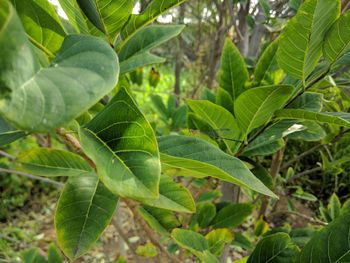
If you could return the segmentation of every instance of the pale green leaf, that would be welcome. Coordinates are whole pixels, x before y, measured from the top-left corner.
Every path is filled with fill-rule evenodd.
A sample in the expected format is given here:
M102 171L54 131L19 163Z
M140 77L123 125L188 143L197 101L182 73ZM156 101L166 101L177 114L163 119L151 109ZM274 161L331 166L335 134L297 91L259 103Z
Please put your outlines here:
M101 183L96 175L91 176L71 177L66 184L60 197L55 215L55 227L59 244L66 256L73 260L81 256L90 249L101 235L110 222L117 206L118 198L108 191L105 186Z
M57 13L53 5L46 0L12 0L12 4L13 3L22 22L24 28L30 40L37 46L43 49L48 51L49 53L54 54L59 50L64 40L66 34L64 30L63 26Z
M250 89L241 94L235 103L235 114L240 127L246 135L254 129L259 127L269 121L273 116L275 111L283 107L288 100L291 96L294 90L293 86L283 85L278 86L269 86Z
M209 177L209 176L232 183L249 188L260 193L274 197L276 197L267 187L252 174L242 161L225 153L211 144L203 140L194 137L178 136L165 136L158 139L161 154L162 168L166 170L173 170L183 176L191 176L200 178Z
M101 98L115 87L118 77L118 60L114 51L101 39L89 36L79 35L71 35L66 38L58 54L50 67L40 68L39 64L34 56L19 19L11 5L6 1L1 3L0 24L3 25L0 32L0 80L1 85L0 112L4 118L20 129L32 131L47 131L58 127L76 118L95 104Z
M62 150L39 148L22 154L18 159L18 169L35 175L47 177L52 177L65 176L69 177L80 176L86 176L92 173L93 171L86 161L80 156L70 152Z
M217 229L213 230L206 235L205 237L208 241L209 248L210 252L217 256L219 256L222 252L224 248L225 244L229 244L231 243L233 239L233 235L232 234L229 230L224 228L225 229Z
M122 88L111 101L93 120L80 130L80 137L83 148L85 152L96 164L98 175L101 180L112 193L124 197L140 200L153 198L154 199L159 198L160 163L157 143L153 129L144 116L140 111L131 96L125 88Z
M280 66L287 73L296 78L305 82L307 78L315 68L322 54L322 47L325 36L327 32L334 22L339 17L340 11L340 0L306 0L299 9L297 15L289 21L280 38L279 48L277 52L277 59Z

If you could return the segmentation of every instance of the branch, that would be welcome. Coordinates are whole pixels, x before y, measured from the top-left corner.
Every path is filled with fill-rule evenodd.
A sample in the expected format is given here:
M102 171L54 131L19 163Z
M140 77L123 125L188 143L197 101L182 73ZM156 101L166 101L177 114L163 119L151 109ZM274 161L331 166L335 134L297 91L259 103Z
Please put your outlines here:
M281 210L270 214L269 217L275 217L277 215L281 214L294 215L305 219L309 221L310 222L320 225L324 226L328 225L327 223L320 220L316 218L311 217L301 213L294 211L285 210Z
M287 182L289 182L304 176L315 173L316 172L321 171L324 169L321 167L315 167L317 168L313 168L300 173L296 174L288 179Z

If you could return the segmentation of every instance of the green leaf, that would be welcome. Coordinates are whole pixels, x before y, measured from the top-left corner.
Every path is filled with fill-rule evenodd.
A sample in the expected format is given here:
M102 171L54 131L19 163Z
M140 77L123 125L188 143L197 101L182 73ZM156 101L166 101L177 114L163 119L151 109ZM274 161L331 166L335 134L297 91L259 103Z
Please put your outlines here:
M254 72L254 80L253 85L255 86L259 86L262 84L268 83L270 84L274 84L276 83L271 83L269 75L273 74L275 72L279 69L277 63L276 59L276 55L278 48L279 43L279 39L277 39L271 43L264 51L258 61Z
M40 68L39 63L34 56L18 17L13 8L8 2L1 1L0 25L4 25L0 32L0 80L1 85L0 108L0 114L10 122L20 129L32 131L46 131L60 126L79 116L115 87L118 77L118 60L114 51L101 39L89 36L79 35L71 35L66 38L58 54L49 68Z
M350 115L349 113L341 112L324 112L320 113L316 112L308 111L300 109L284 109L276 112L276 116L279 118L284 119L288 119L309 120L316 121L316 122L332 124L348 127L350 127Z
M167 122L170 117L170 115L167 108L164 103L162 97L158 95L153 95L149 98L151 98L151 101L155 109L165 123L167 123Z
M232 228L237 226L243 223L247 218L249 216L252 214L254 206L250 204L245 204L241 203L243 204L230 204L226 206L218 211L216 216L213 221L212 224L214 228Z
M328 208L329 212L330 210L330 215L332 219L333 220L337 218L340 215L341 211L341 204L339 199L337 195L334 192L331 197L329 201Z
M26 136L26 133L25 132L13 129L9 124L7 124L5 120L0 116L0 146L1 146L12 143L13 142L25 136Z
M195 218L200 228L204 228L208 227L215 216L216 214L216 208L214 204L207 202L206 203L202 203L197 205L197 211L195 215Z
M170 9L186 1L184 0L152 0L147 6L143 13L137 15L133 14L123 28L121 32L121 36L124 44L138 31L143 27L151 23L160 15L166 12ZM133 1L128 1L131 2Z
M281 263L285 263L294 262L299 253L299 249L292 241L288 234L284 233L276 233L263 238L259 242L253 252L250 256L247 262L248 263L272 262ZM308 261L302 261L305 262L310 262Z
M18 159L18 168L26 172L40 176L51 177L66 176L70 177L79 176L86 176L92 173L94 171L92 169L82 157L73 153L67 151L43 148L39 148L28 152L21 155Z
M303 121L305 122L300 122L299 125L303 125L303 129L299 131L292 133L288 135L288 138L291 139L306 141L311 141L309 142L315 141L319 141L323 139L326 135L326 133L324 129L317 123L313 121Z
M207 123L225 144L229 152L234 153L238 150L241 143L239 142L242 138L237 122L230 112L224 108L211 102L202 100L189 100L188 104L190 108L196 115L200 119Z
M159 191L159 199L147 199L149 198L142 199L142 202L150 206L161 208L165 209L179 212L192 213L196 211L195 203L191 194L189 190L188 190L180 184L174 182L170 177L166 176L161 176L160 180Z
M68 180L60 197L55 216L55 227L58 241L62 250L66 256L73 260L81 256L96 242L110 222L115 211L118 200L99 180L97 175L90 176L72 177Z
M71 25L73 26L78 33L87 34L89 34L89 30L86 23L85 19L82 13L76 0L58 0L60 4L60 5L67 16Z
M220 72L219 73L219 83L220 87L227 91L231 96L234 102L238 96L244 91L244 86L249 77L248 72L246 68L244 60L236 46L235 46L231 40L227 38L222 52Z
M84 13L94 26L107 35L113 44L115 38L122 28L124 24L128 21L134 6L134 1L116 0L112 1L108 0L77 0L80 7Z
M131 72L140 67L143 67L151 65L164 63L167 59L148 53L143 53L131 57L131 58L124 61L120 63L120 73L123 74Z
M314 92L305 92L294 101L288 108L301 109L317 112L319 112L322 110L323 100L323 94L318 93Z
M326 226L320 231L315 234L302 251L298 262L323 262L327 263L340 262L350 262L349 230L350 226L350 205L345 205L340 216Z
M180 34L185 27L182 25L153 25L144 28L137 32L123 47L118 54L120 61L122 62L126 61L132 57L137 55L144 54L156 47L166 42Z
M59 250L54 243L51 243L48 247L48 262L57 263L63 263L63 259L61 254Z
M23 263L47 263L47 261L44 257L40 255L38 249L36 248L31 248L33 249L29 249L21 253L21 257L23 261Z
M140 213L145 220L150 226L153 229L157 232L162 235L169 236L170 234L168 231L180 226L181 224L173 212L169 211L170 210L156 208L147 206L143 206L138 209Z
M153 129L144 116L140 111L131 96L125 88L122 88L110 102L93 120L80 130L80 138L82 146L86 154L95 162L99 178L111 192L119 196L139 200L155 198L159 198L160 163L157 143Z
M174 169L178 172L180 170L181 175L186 175L201 178L207 177L209 176L232 183L249 188L260 193L274 197L276 197L262 182L258 180L240 160L225 153L211 144L203 140L197 138L182 136L166 136L158 138L161 155L162 167L169 170Z
M227 229L215 229L208 233L205 237L208 241L209 248L210 252L217 256L219 256L222 252L224 248L225 244L229 244L233 241L233 236L231 232Z
M336 62L349 50L350 46L350 35L349 31L350 27L350 11L348 11L337 20L332 26L328 32L325 38L323 48L323 52L325 57L330 64L334 64Z
M287 101L291 96L293 92L294 88L292 86L284 85L278 86L269 86L250 89L241 94L235 103L235 114L240 127L246 135L254 129L259 127L264 124L271 119L275 111L281 108Z
M328 30L339 16L340 12L340 0L307 0L301 6L296 16L289 21L282 34L281 33L279 48L277 54L277 59L280 66L285 72L298 79L303 81L304 85L307 78L315 68L322 54L322 47L325 36Z
M234 109L232 97L226 90L222 88L218 88L217 94L216 97L216 104L221 106L227 110L231 113L234 114Z
M51 54L55 54L59 50L66 35L62 24L59 17L56 12L55 8L46 0L12 0L12 4L13 3L22 22L24 28L29 38L35 45Z

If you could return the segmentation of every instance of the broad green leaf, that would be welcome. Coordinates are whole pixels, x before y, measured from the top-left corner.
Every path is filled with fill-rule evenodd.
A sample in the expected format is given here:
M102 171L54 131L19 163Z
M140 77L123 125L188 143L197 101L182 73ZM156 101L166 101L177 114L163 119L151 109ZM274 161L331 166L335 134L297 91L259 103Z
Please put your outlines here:
M207 202L205 203L201 203L197 205L197 211L195 215L194 216L200 228L204 228L208 227L215 216L216 214L216 208L214 204Z
M58 127L70 121L79 116L115 87L118 77L118 60L114 51L101 39L89 36L79 35L71 35L66 38L51 66L46 68L40 68L39 64L34 56L19 19L13 7L6 1L1 1L0 25L3 25L0 31L0 79L1 84L0 113L6 120L20 129L32 131L47 131Z
M48 247L48 262L51 263L63 263L63 259L61 254L59 250L54 243L51 243Z
M313 142L311 141L319 141L323 139L326 135L326 133L324 129L317 123L313 121L303 121L298 124L303 126L302 130L289 134L288 137L290 139Z
M289 234L292 240L295 244L301 248L305 246L313 236L315 234L316 230L315 228L311 227L308 227L304 228L292 228Z
M94 171L92 169L84 159L78 155L67 151L43 148L39 148L28 152L21 155L18 159L19 165L18 163L19 169L29 173L41 176L50 177L66 176L70 177L79 176L86 176L92 173Z
M279 43L279 39L277 39L271 43L264 51L258 61L254 72L254 78L253 85L256 86L260 86L262 83L263 85L270 84L276 84L270 79L272 79L271 75L275 73L275 72L279 70L276 59L276 55L278 48Z
M317 112L319 112L322 110L323 102L323 94L318 93L314 92L305 92L292 103L288 108L301 109Z
M123 28L121 32L121 36L124 44L138 31L143 27L151 23L160 15L164 13L170 9L186 1L184 0L152 0L147 6L143 13L137 15L133 14ZM133 1L128 1L131 2Z
M229 152L234 153L238 150L241 143L240 142L242 139L241 132L239 129L237 122L231 113L224 108L211 102L202 100L188 100L188 105L193 112L202 120L207 123L225 144Z
M227 91L231 96L234 102L238 96L244 91L244 86L249 77L248 72L246 68L244 60L236 46L235 46L231 40L227 38L222 52L220 72L219 75L219 83L220 87Z
M350 224L350 205L345 205L340 216L339 216L333 221L326 226L320 231L314 234L313 238L310 240L302 251L298 262L322 262L326 263L341 262L350 262L349 230Z
M216 97L214 93L209 89L205 87L202 92L201 95L201 100L207 100L213 103L217 102L216 101Z
M350 11L348 11L337 20L332 26L328 32L325 39L323 47L323 52L325 57L330 64L332 64L336 62L349 50L350 46Z
M349 113L341 112L323 112L317 113L319 112L308 111L300 109L284 109L276 112L276 116L279 118L284 119L288 119L309 120L316 121L316 122L332 124L348 127L350 127L350 115Z
M150 199L146 198L141 200L144 204L151 206L169 210L188 213L192 213L196 211L195 204L191 194L189 190L188 190L180 184L174 182L170 177L166 176L161 176L160 180L159 191L159 199Z
M118 200L99 180L96 175L88 176L72 177L68 180L60 197L55 215L55 227L59 244L66 256L73 260L81 256L96 242L110 222L115 211Z
M124 24L128 21L134 6L134 1L122 0L112 0L114 1L106 0L77 0L80 7L84 13L94 26L107 35L113 44L115 38L122 28Z
M138 209L140 213L148 224L156 231L160 234L167 236L171 234L168 231L180 226L181 224L177 218L174 214L174 213L168 210L162 209L147 206L143 206Z
M307 78L315 68L322 54L322 47L325 36L327 32L335 20L339 17L340 11L340 0L308 0L303 3L295 17L291 19L285 28L280 38L279 48L277 52L277 59L280 66L285 72L298 79L303 81L304 85Z
M185 27L182 25L152 25L142 29L135 34L123 47L118 54L119 58L121 62L125 61L136 55L143 54L160 45L166 42L180 34Z
M134 71L136 69L140 67L143 67L151 65L164 63L167 59L148 53L144 53L146 54L139 54L131 57L131 58L124 61L120 63L120 73L123 74Z
M281 108L287 101L291 96L293 92L294 88L291 86L283 85L278 86L269 86L250 89L241 94L235 103L235 113L239 125L242 130L246 135L254 129L259 127L269 121L272 117L275 111Z
M248 259L247 263L258 263L262 262L281 263L287 263L294 262L299 253L299 249L293 242L287 233L276 233L263 238L259 242L253 252ZM310 262L308 261L302 261L305 262Z
M0 146L1 146L12 143L13 142L27 135L26 134L26 133L22 131L16 130L11 127L7 124L5 120L0 116Z
M213 221L212 224L214 228L232 228L237 226L243 223L247 218L249 216L252 214L254 206L250 204L245 204L241 203L243 204L230 204L226 206L218 211L216 216Z
M53 5L48 2L48 0L12 0L12 2L17 11L19 17L27 34L29 39L33 42L33 44L44 50L49 54L53 54L57 53L61 46L64 40L66 34L64 30L63 26L57 13Z
M188 250L200 259L202 262L207 263L217 263L219 262L215 256L210 253L208 241L201 235L200 234L190 230L180 229L174 229L171 234L171 236L173 239L179 246Z
M58 0L60 4L60 5L67 16L71 25L73 26L78 33L87 34L89 34L89 30L86 23L85 19L82 13L76 0Z
M231 232L227 229L215 229L208 233L205 237L208 241L209 248L210 252L217 256L219 256L222 252L224 248L225 244L229 244L233 241L233 236Z
M237 158L230 156L211 144L203 140L197 138L182 136L166 136L158 138L161 155L162 167L166 170L174 170L182 175L203 178L209 176L245 187L269 196L276 197L262 182L255 177L243 163Z
M243 161L247 162L251 165L253 165L252 173L261 181L270 189L272 190L274 187L274 183L271 174L259 163L247 158L242 158Z
M95 162L99 178L111 192L119 196L140 200L147 199L155 199L159 197L160 163L157 143L153 129L144 116L140 111L131 96L125 88L122 88L110 102L93 120L80 130L80 138L82 146L86 154Z
M218 88L218 90L216 96L216 104L221 106L227 110L231 113L234 114L234 109L232 97L229 92L222 88Z
M47 260L41 255L40 254L37 248L34 248L26 250L25 251L21 253L21 258L23 261L23 263L47 263Z

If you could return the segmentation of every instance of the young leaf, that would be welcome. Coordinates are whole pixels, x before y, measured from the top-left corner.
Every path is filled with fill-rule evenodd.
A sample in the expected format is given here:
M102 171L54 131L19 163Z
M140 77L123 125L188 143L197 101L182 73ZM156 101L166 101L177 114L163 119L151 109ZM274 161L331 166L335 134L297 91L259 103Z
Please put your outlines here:
M343 209L340 216L339 216L333 221L326 226L320 231L315 234L302 251L298 262L350 262L349 230L350 224L350 207L347 203Z
M197 117L201 119L208 124L219 137L225 144L227 148L230 152L234 153L238 150L241 143L239 142L242 138L237 122L230 112L224 108L211 102L202 100L192 100L187 102L191 110L195 113Z
M118 60L114 51L101 39L89 36L79 35L71 35L66 38L58 54L49 68L40 68L39 64L34 56L19 19L13 7L6 1L0 1L0 25L2 25L0 37L0 80L1 84L0 112L8 121L20 129L32 131L47 131L58 127L74 119L86 111L107 93L115 87L118 77Z
M40 176L51 177L66 176L70 177L79 176L85 176L90 174L94 171L92 169L82 157L73 153L67 151L51 149L39 148L28 152L23 154L18 158L19 166L18 168L26 172Z
M110 102L93 120L80 130L80 137L83 148L87 155L95 162L99 178L111 192L119 196L131 198L139 200L155 198L159 198L160 163L157 143L153 129L144 116L140 111L131 96L125 88L122 88Z
M249 204L230 204L219 210L217 214L212 223L213 227L216 228L232 228L237 226L241 224L245 221L248 216L252 214L254 206Z
M332 64L336 62L349 50L350 46L350 11L348 11L335 22L327 34L324 43L323 48L323 52L325 57L330 64Z
M299 253L299 248L295 245L287 233L277 233L267 236L260 240L253 252L248 259L247 263L273 262L294 262L297 257ZM301 261L304 262L310 262L308 261ZM316 262L322 262L321 260Z
M115 38L129 18L133 9L134 5L134 1L116 0L112 1L108 0L77 0L80 7L87 17L92 23L96 27L101 31L107 35L113 44Z
M178 136L166 136L158 138L161 155L161 161L164 169L172 170L173 169L181 175L185 175L201 178L207 177L209 176L245 187L269 196L276 197L262 182L255 177L243 163L237 158L230 156L211 144L203 140L194 137Z
M59 50L66 35L63 26L57 13L53 5L46 0L12 0L13 3L22 22L24 28L31 41L37 46L47 51L51 54L55 54Z
M294 88L292 86L284 85L279 86L269 86L250 89L241 94L235 103L235 114L240 127L246 135L254 129L259 127L264 124L271 119L275 111L281 108L287 101L291 96L293 92Z
M310 111L299 109L284 109L276 112L276 116L279 118L284 119L310 120L322 123L325 123L338 125L346 127L350 127L350 115L349 113L341 112L321 112L321 113Z
M143 13L137 15L133 14L123 28L121 32L121 36L123 40L123 44L122 45L126 43L133 35L143 27L151 23L160 15L169 10L169 9L181 4L186 0L152 0L147 6ZM131 2L133 1L128 1Z
M55 216L55 227L59 244L66 256L73 260L81 256L96 242L110 222L115 211L118 200L99 180L96 175L89 176L71 177L66 184L59 200Z
M328 30L336 19L339 17L340 11L340 0L308 0L303 3L295 17L291 19L281 35L280 40L279 48L277 52L277 59L280 66L283 70L292 76L305 83L307 78L315 68L322 54L322 47L325 36Z
M234 102L239 95L244 91L244 86L249 77L248 72L246 68L244 60L236 46L235 46L231 40L227 38L222 52L220 73L219 74L219 81L220 87L227 91L231 96Z

